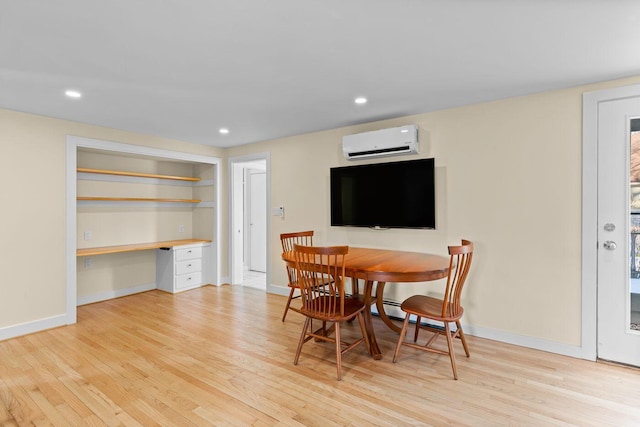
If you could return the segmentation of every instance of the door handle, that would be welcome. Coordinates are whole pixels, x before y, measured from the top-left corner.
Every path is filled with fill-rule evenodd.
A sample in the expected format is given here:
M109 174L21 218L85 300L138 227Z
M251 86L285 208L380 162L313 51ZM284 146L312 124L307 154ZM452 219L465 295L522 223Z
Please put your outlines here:
M613 241L606 241L603 243L603 247L608 250L614 250L617 248L617 244Z

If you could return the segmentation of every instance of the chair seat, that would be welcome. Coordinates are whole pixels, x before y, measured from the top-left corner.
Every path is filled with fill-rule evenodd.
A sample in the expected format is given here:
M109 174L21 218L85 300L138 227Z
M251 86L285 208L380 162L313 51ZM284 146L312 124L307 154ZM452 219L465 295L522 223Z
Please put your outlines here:
M466 280L473 255L473 242L463 239L461 246L449 246L450 261L446 287L443 299L419 295L415 295L406 299L401 305L401 309L406 313L392 362L397 360L401 347L406 346L425 351L441 354L448 354L450 358L454 379L458 379L453 342L454 338L459 338L462 343L466 356L470 355L460 320L464 312L460 304L462 289ZM404 342L409 322L412 314L416 316L415 331L413 342ZM422 328L434 333L423 346L417 344L419 333ZM448 350L443 350L431 346L440 335L446 336ZM422 317L443 323L442 328L430 324L425 326L421 322ZM457 329L451 330L451 323L455 323Z
M325 312L316 312L308 310L303 307L301 308L301 312L306 315L318 319L329 321L347 320L356 316L358 312L362 310L365 305L364 299L360 296L354 296L352 297L345 297L344 302L344 316L339 316L339 315L327 317ZM314 305L327 307L330 304L339 304L340 300L339 296L331 297L333 296L322 296L314 299Z
M463 314L463 310L461 307L458 314L454 316L442 316L443 303L442 299L435 298L422 295L415 295L405 300L401 305L401 309L406 312L412 314L422 317L427 317L439 321L455 321L461 318ZM450 303L447 312L451 313L453 310L453 305Z

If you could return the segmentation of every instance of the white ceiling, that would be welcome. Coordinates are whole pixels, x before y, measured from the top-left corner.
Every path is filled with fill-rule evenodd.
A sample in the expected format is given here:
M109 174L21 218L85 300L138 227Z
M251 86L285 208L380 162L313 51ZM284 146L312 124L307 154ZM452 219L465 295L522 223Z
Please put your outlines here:
M640 74L640 0L161 0L0 0L0 107L221 147L311 132ZM71 87L84 93L80 100L70 100L62 94ZM366 96L370 101L361 107L353 103L355 96ZM217 133L222 126L230 129L228 136Z

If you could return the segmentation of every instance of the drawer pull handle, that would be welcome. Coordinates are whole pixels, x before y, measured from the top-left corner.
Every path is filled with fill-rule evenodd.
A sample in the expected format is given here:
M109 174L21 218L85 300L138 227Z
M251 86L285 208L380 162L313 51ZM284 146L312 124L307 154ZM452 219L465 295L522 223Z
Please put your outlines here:
M192 265L193 264L188 264L187 268L188 267L191 267Z
M187 253L191 253L193 251L189 250L188 249Z

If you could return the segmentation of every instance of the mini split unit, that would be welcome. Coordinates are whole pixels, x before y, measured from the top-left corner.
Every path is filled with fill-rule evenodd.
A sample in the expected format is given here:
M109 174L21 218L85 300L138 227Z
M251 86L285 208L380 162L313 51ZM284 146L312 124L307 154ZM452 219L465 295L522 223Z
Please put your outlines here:
M349 135L343 136L342 145L345 158L349 160L407 154L414 154L419 152L417 125L406 125L399 127L391 128Z

